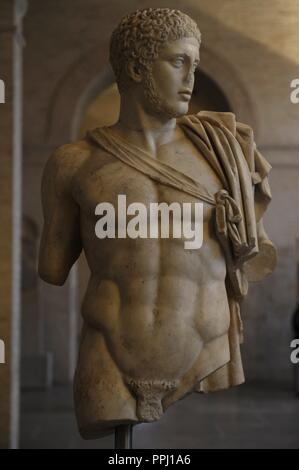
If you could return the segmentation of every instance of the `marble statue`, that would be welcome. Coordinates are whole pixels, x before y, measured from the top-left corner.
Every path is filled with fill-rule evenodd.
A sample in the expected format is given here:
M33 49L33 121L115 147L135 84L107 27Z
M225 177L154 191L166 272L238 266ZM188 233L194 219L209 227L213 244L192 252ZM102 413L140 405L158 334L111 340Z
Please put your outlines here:
M271 167L257 149L251 127L237 121L233 113L202 111L195 115L187 115L194 82L194 74L198 66L201 35L196 23L188 16L177 10L149 8L127 15L112 34L110 49L110 59L121 97L119 120L113 125L90 130L84 139L58 148L49 159L44 170L42 185L42 199L44 222L39 259L39 275L46 283L63 285L70 270L83 249L90 269L90 279L82 306L83 327L74 385L74 398L79 431L84 438L96 438L112 431L117 425L157 421L168 407L191 392L209 392L241 384L244 380L240 351L242 339L242 323L240 315L240 302L247 294L248 282L259 280L275 269L276 252L263 227L262 217L272 197L267 177ZM100 219L96 209L103 202L116 207L119 195L125 196L128 204L140 203L147 208L152 202L169 207L169 221L173 222L172 204L201 203L203 243L199 249L184 249L185 237L161 237L161 231L154 237L130 237L117 229L113 237L97 236L95 228ZM120 217L116 210L115 222L119 230L121 224ZM128 218L135 219L133 211ZM190 218L194 222L194 209Z

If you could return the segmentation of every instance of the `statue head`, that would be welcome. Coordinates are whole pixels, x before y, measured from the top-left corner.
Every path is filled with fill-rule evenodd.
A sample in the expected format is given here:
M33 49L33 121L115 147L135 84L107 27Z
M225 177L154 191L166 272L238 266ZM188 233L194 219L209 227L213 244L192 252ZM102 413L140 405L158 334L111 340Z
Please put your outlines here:
M170 117L175 117L186 114L194 83L194 72L199 63L199 50L201 39L201 34L195 22L187 15L179 11L166 8L150 8L142 10L138 10L124 17L112 34L110 46L110 60L116 79L120 93L125 93L132 87L138 87L142 91L146 104L156 113L164 113Z

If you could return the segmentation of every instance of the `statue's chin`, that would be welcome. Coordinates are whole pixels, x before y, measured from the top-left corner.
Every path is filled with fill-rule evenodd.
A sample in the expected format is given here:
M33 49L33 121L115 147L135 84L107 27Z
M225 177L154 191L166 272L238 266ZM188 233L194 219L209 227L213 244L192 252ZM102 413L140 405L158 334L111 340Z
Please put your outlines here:
M183 116L188 113L189 103L182 103L184 104L180 104L177 106L172 108L170 107L168 111L168 116L171 118L178 118Z
M154 106L153 110L156 115L165 116L165 118L171 119L175 118L179 118L187 114L189 106L187 105L174 107L163 105L165 106L162 105L155 107Z
M181 117L188 113L189 102L180 102L170 103L162 99L158 94L151 90L151 91L148 90L146 94L147 102L147 111L157 116L162 116L168 119L177 118Z

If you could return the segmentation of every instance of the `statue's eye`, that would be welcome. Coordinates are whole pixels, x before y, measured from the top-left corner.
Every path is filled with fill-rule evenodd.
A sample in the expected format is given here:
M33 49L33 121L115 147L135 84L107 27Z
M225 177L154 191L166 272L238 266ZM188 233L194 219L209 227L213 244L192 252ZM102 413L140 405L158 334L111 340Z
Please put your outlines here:
M176 67L181 67L184 63L184 59L182 58L178 58L174 60L173 65Z

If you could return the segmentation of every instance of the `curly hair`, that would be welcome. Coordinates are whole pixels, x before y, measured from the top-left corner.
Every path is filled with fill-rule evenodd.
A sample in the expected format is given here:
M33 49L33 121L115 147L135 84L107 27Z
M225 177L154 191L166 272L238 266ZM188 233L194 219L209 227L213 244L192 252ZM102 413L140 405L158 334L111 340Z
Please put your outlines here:
M201 34L195 22L187 15L178 10L166 8L149 8L136 11L124 17L121 21L117 28L113 31L110 43L110 62L114 72L119 89L122 90L127 82L125 74L123 72L127 63L133 60L145 68L149 68L150 64L157 58L161 48L166 42L180 39L186 37L195 37L200 45L201 39Z

